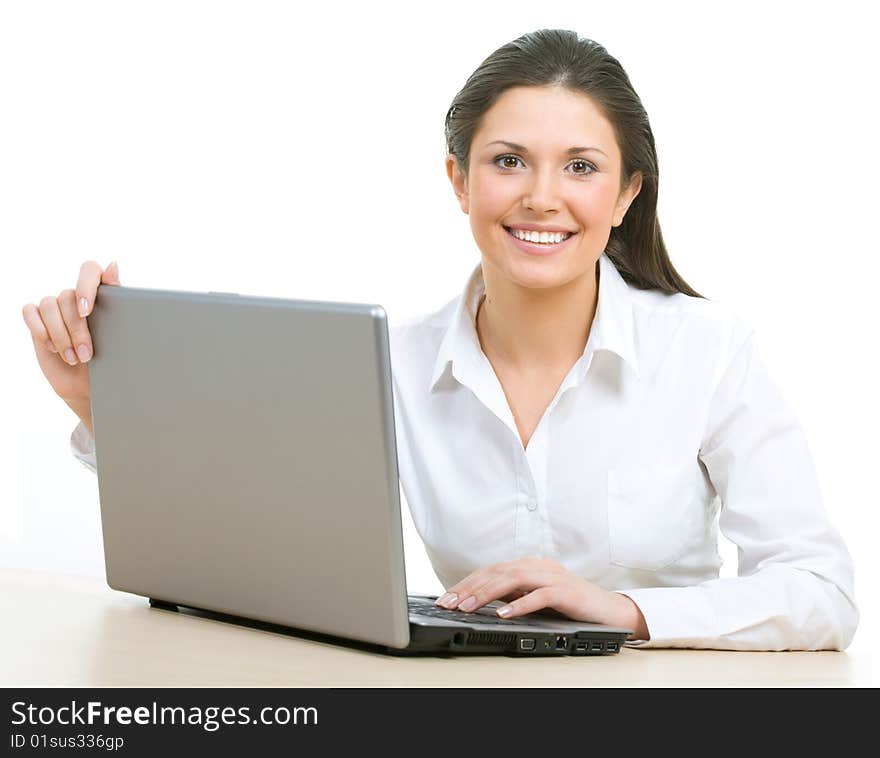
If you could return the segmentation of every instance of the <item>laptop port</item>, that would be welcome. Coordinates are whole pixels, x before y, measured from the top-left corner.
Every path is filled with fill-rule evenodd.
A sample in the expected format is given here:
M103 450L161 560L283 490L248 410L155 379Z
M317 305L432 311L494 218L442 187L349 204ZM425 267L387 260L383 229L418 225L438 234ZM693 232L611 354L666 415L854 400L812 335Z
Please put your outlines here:
M520 649L526 651L531 651L535 649L536 643L535 639L531 638L520 638Z
M617 652L618 650L618 643L616 642L608 642L606 648L608 652Z
M567 650L567 638L564 636L558 636L556 643L556 650Z
M576 648L575 648L577 652L586 652L587 650L587 644L583 642L581 642L576 644Z
M601 642L592 642L591 645L591 651L594 652L601 652L603 649L603 643Z

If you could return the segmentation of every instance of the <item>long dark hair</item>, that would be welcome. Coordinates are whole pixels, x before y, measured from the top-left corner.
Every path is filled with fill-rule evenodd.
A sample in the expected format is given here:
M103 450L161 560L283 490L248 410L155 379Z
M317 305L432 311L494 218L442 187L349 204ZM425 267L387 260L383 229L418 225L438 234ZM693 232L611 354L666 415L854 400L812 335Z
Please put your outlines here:
M622 157L621 191L636 170L642 173L642 187L618 227L612 227L605 252L626 281L639 289L654 289L670 293L680 292L695 297L703 297L689 286L672 265L665 246L657 216L658 164L653 134L644 108L621 64L600 43L580 37L572 30L542 29L524 35L500 47L481 63L454 98L445 119L446 153L455 155L465 176L468 172L471 143L483 115L507 89L519 86L560 86L589 96L612 125Z

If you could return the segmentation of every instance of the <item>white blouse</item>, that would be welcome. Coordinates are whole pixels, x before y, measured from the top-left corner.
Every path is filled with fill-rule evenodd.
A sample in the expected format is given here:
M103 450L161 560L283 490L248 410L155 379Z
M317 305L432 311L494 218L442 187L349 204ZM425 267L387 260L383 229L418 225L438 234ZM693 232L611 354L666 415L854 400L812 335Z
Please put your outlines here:
M752 328L721 304L690 296L635 289L624 281L606 254L600 258L598 304L587 345L561 384L524 449L501 384L478 342L475 312L484 291L481 265L475 267L461 294L435 313L391 325L390 334L399 474L404 496L435 572L446 589L480 567L529 555L553 558L580 577L633 598L644 615L651 639L626 641L626 646L777 650L845 649L858 624L851 556L824 509L810 451L800 425L763 365ZM718 527L738 548L738 577L719 578ZM70 438L73 454L95 470L93 440L81 423Z

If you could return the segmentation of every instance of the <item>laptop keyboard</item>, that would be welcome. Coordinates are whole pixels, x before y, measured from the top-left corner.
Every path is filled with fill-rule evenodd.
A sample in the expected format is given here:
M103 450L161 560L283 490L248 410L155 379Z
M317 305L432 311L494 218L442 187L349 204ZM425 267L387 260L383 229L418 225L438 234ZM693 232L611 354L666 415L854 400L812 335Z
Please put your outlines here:
M443 608L435 605L433 600L409 597L408 602L409 611L425 616L471 624L522 626L524 622L514 619L503 619L495 614L494 610L485 608L470 612L466 612Z

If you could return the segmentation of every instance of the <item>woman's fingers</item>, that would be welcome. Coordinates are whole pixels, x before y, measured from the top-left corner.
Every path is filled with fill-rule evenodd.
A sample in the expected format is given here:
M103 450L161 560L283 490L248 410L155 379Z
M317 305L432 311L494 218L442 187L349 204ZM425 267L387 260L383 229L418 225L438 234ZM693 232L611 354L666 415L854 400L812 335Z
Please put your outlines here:
M64 322L57 298L52 296L46 296L40 302L38 309L40 317L56 350L69 365L76 365L77 361L73 348L73 344Z
M103 284L120 285L120 283L117 261L112 261L103 274L101 280Z
M93 261L86 261L81 267L75 291L75 297L78 315L84 317L90 314L94 303L98 285L100 281L103 270L97 262Z
M70 336L73 350L78 361L85 363L91 358L93 352L91 339L85 317L79 315L76 302L77 294L76 290L65 290L58 296L58 303L67 331ZM64 353L66 361L69 354Z
M560 600L561 588L552 585L539 587L523 596L508 603L506 611L501 615L505 618L524 615L554 607Z
M96 261L86 261L81 267L76 288L62 291L57 297L46 296L36 305L29 303L22 307L22 315L35 343L60 356L67 363L72 366L89 361L93 354L93 346L86 318L92 312L99 284L120 285L118 265L114 260L104 271Z
M517 592L528 594L540 588L549 589L559 581L559 574L539 567L532 568L521 564L515 568L494 574L485 581L464 590L459 596L457 605L459 610L467 612L476 610L495 600L508 597Z
M33 340L36 345L42 345L47 349L54 353L58 352L47 330L36 305L29 303L22 307L22 314L25 322L31 334Z
M82 264L75 291L75 297L77 314L82 317L88 316L93 310L99 284L119 285L118 266L114 260L104 271L96 261L88 261Z
M493 575L497 569L501 564L482 568L475 571L470 574L461 581L450 587L444 594L437 598L435 604L448 609L453 608L466 597L469 595L468 588L480 585Z

